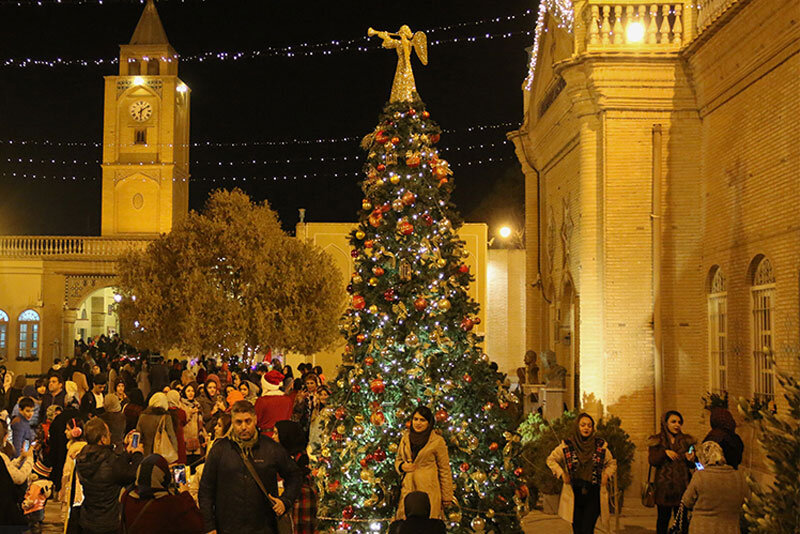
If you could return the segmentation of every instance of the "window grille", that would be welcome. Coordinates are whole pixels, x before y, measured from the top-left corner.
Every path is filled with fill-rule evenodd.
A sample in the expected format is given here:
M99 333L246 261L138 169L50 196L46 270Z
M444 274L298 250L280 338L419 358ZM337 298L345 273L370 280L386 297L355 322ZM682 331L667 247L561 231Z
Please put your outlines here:
M713 277L708 297L709 351L712 373L711 388L713 392L720 393L727 391L727 360L728 356L727 349L727 300L726 281L721 269L717 268Z
M773 332L773 313L775 294L775 280L771 264L767 258L763 258L758 265L753 277L753 284L751 289L752 299L753 325L754 384L754 397L765 402L774 400L775 394L775 380L773 358L774 339Z
M7 333L9 318L7 314L4 311L0 310L0 359L5 359L7 355Z
M28 309L22 312L18 318L19 326L18 349L18 360L34 360L38 359L40 316L36 311Z

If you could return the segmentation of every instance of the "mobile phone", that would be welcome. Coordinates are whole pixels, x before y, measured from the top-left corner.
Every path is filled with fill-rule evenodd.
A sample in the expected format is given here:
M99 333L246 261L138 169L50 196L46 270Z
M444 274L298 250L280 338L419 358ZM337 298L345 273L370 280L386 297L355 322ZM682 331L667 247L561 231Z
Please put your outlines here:
M689 454L692 454L694 451L694 445L691 445L688 451Z
M131 445L134 449L138 447L140 442L140 438L141 434L138 432L133 432L131 438Z
M23 450L24 452L28 452L30 448L31 443L29 440L25 440L23 443Z
M185 485L187 482L186 469L186 465L183 464L179 464L172 467L173 479L175 483L181 485L181 484Z
M695 462L696 468L699 472L699 470L704 470L704 466L699 462Z

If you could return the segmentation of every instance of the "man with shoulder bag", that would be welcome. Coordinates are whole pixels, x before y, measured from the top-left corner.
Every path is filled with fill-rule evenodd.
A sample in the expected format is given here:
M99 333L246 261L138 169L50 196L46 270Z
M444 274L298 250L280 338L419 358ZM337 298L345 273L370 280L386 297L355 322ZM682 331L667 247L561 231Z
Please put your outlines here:
M285 515L299 495L303 477L301 470L280 445L271 439L258 433L256 426L257 419L253 405L247 401L238 401L232 406L231 413L232 422L228 435L216 441L207 457L201 480L198 499L204 522L206 532L210 534L283 534L291 531L291 514ZM285 492L279 497L277 475L283 479Z

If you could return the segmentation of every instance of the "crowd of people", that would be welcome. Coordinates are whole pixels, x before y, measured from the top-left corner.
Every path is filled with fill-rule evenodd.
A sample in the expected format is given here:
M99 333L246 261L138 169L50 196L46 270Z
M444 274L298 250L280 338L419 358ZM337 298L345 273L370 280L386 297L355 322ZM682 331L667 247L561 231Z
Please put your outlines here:
M202 359L186 361L126 357L121 352L103 353L96 345L76 345L77 357L53 365L46 377L29 380L0 368L0 525L14 525L21 531L40 532L48 498L60 502L66 534L146 533L317 533L317 497L308 453L321 438L321 413L331 395L321 368L302 363L296 373L278 360L255 365ZM673 529L689 524L688 533L739 532L739 515L748 490L739 468L744 446L735 432L735 420L725 408L712 409L711 431L701 444L682 430L683 418L677 411L666 412L661 431L648 440L654 504L658 510L657 534L666 534L672 517L676 517ZM389 533L445 532L444 511L455 499L447 445L435 428L432 410L422 405L413 412L408 429L399 438L395 467L402 480L398 509ZM594 419L584 412L578 416L574 432L553 450L546 462L555 477L564 481L559 512L578 534L593 533L598 519L608 517L607 483L617 464L604 440L596 436ZM123 346L107 339L105 349ZM692 512L691 523L685 520L687 510Z

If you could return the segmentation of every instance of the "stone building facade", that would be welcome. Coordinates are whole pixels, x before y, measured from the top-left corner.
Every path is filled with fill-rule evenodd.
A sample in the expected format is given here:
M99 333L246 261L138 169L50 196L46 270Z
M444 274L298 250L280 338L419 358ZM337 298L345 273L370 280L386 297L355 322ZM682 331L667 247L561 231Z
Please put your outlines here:
M708 429L701 400L705 392L727 392L731 398L755 398L783 406L773 366L800 372L800 287L800 152L796 145L800 132L800 4L795 0L732 0L652 1L542 0L529 77L524 84L524 121L519 130L509 133L526 177L527 349L553 349L569 372L570 398L596 414L618 414L642 453L646 436L656 431L661 413L674 408L685 414L687 431L702 437ZM745 424L749 466L758 471L763 465ZM645 458L639 453L634 473L641 476Z

